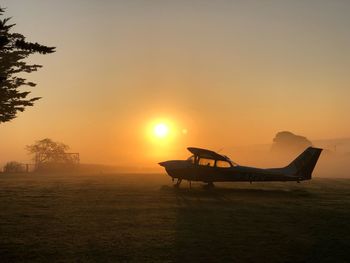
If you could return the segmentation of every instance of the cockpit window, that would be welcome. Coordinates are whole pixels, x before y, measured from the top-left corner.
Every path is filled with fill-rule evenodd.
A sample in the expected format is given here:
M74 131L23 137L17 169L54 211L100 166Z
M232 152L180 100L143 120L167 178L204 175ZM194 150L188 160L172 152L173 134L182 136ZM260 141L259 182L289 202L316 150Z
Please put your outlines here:
M191 156L187 159L190 163L194 164L195 162L195 157L193 155Z
M198 164L203 166L207 166L214 167L215 163L215 160L206 158L201 158L200 157L199 162Z
M231 167L231 164L227 161L219 160L216 162L216 166L222 168L227 168Z

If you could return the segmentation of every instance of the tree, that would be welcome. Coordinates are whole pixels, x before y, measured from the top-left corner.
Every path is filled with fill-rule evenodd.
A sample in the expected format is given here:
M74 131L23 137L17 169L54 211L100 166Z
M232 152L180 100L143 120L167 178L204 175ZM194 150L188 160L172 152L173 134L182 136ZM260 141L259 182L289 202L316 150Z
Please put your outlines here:
M309 141L306 137L298 135L293 134L292 132L286 131L281 131L283 132L278 132L273 140L272 151L277 152L299 152L312 145L311 141Z
M23 86L34 87L37 85L36 84L16 75L20 73L30 73L37 70L43 66L35 64L32 65L28 64L23 60L34 53L47 54L55 52L55 47L49 47L36 43L27 42L24 36L18 33L11 33L10 30L16 24L8 24L10 18L5 18L0 20L0 123L9 121L16 118L18 112L23 112L27 106L33 106L35 101L37 101L41 97L27 98L31 91L23 91L19 89ZM0 7L0 16L4 14L4 9Z
M60 142L56 142L46 137L45 139L37 141L33 145L25 146L28 152L33 155L33 161L34 159L36 169L40 169L41 167L50 165L55 164L69 164L73 162L69 154L66 152L70 147Z

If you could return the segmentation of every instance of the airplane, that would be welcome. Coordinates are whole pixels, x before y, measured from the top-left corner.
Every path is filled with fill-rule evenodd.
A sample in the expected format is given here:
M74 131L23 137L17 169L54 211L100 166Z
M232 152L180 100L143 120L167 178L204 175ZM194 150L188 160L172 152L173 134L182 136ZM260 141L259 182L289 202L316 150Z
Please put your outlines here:
M215 182L274 182L294 181L298 182L306 180L311 180L313 171L316 164L321 153L322 149L319 148L309 147L287 166L280 168L269 168L267 169L243 166L239 165L232 161L227 156L219 154L210 150L193 147L186 148L193 154L186 160L171 160L158 163L164 167L167 173L174 180L176 177L177 181L174 186L178 188L183 180L189 181L191 189L191 181L200 181L206 183L208 187L213 187Z

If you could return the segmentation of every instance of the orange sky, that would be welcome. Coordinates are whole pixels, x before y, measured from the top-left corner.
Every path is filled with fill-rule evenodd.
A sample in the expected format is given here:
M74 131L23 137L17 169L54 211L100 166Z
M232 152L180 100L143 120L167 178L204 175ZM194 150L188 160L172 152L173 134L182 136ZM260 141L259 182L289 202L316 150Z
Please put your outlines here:
M29 159L24 150L25 145L46 137L71 145L72 151L81 153L82 162L148 166L167 158L186 156L185 146L198 146L216 149L238 145L269 143L278 131L289 130L312 139L342 137L349 137L350 131L349 113L350 83L350 31L350 1L194 1L96 1L80 0L48 1L4 0L2 6L7 7L6 16L11 16L17 25L14 30L27 36L29 40L57 47L57 53L46 56L33 56L30 61L45 65L40 71L26 76L39 85L33 89L33 96L44 97L34 107L29 108L16 119L0 126L0 163L12 160L25 161ZM149 127L156 120L166 120L172 124L171 137L166 144L154 140L147 135ZM182 129L187 129L187 134L181 133Z

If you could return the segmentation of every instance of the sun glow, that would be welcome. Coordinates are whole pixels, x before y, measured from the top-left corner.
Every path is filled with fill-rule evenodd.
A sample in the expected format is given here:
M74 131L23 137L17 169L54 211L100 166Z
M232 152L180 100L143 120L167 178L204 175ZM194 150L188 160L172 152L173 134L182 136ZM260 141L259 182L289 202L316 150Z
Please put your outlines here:
M145 148L145 155L150 161L155 162L160 162L158 161L174 158L174 156L182 156L177 153L182 153L184 149L188 144L190 137L188 136L189 132L186 125L175 116L169 117L156 117L152 119L145 123L144 130L144 139L143 144Z
M163 138L167 136L169 132L169 128L166 124L162 123L161 123L154 125L154 135L159 138Z

